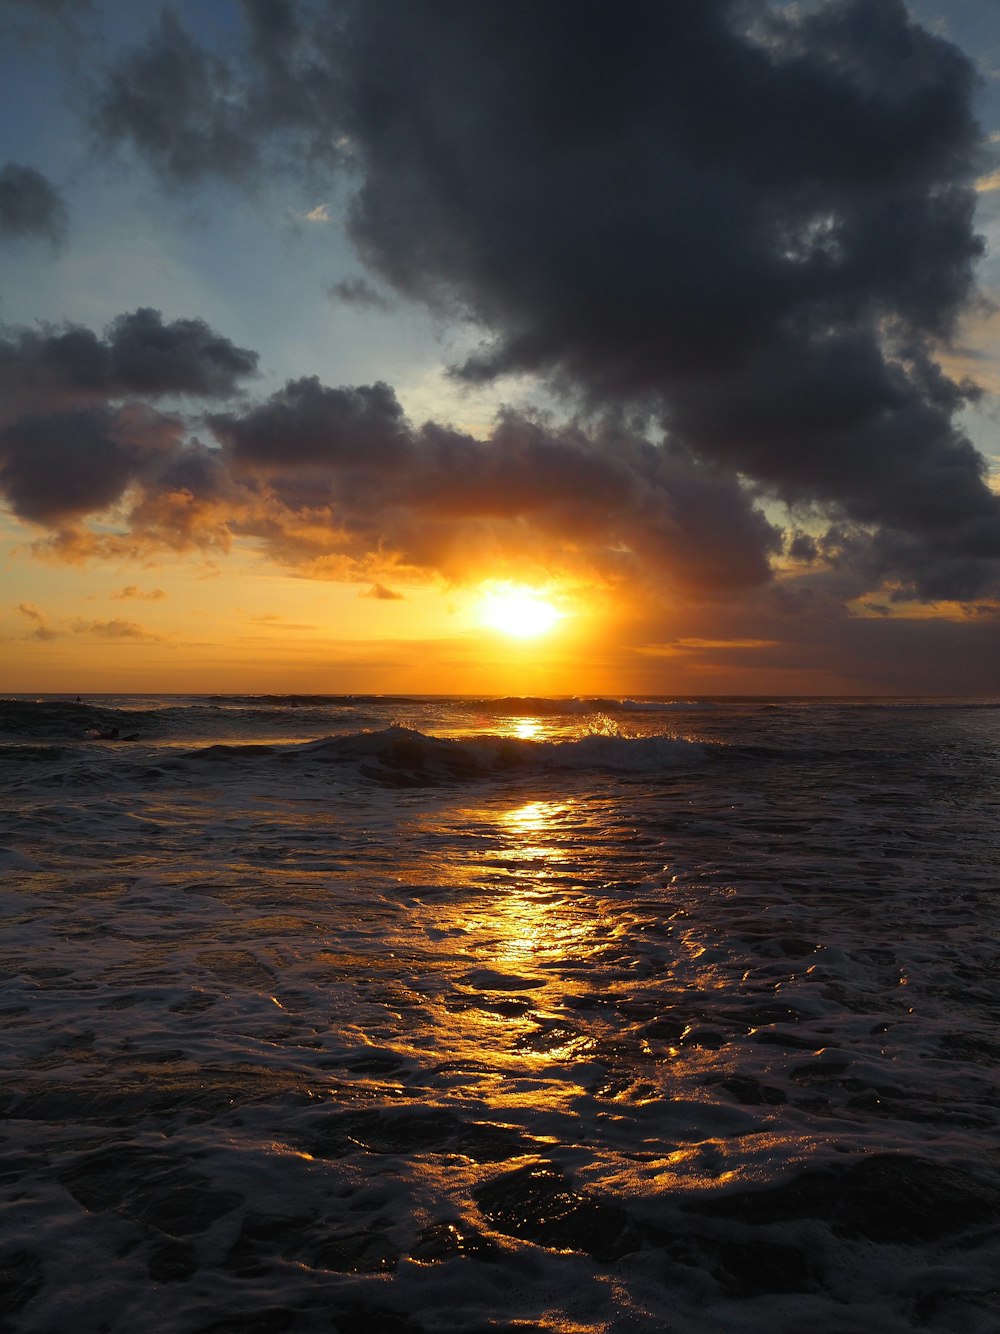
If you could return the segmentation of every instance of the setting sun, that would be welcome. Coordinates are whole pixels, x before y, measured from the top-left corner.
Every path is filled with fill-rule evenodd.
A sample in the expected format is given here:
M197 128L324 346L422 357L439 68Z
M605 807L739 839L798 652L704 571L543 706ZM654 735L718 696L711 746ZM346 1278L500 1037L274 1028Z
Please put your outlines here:
M530 588L507 586L485 594L482 605L481 620L486 625L518 638L531 638L547 632L562 618L563 613Z

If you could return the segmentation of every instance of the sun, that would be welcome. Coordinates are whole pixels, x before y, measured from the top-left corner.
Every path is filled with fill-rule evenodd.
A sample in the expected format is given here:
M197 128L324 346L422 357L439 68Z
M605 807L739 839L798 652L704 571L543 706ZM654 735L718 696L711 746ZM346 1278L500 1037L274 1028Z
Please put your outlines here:
M516 638L533 638L551 630L564 614L533 589L517 586L505 586L484 594L480 615L482 623Z

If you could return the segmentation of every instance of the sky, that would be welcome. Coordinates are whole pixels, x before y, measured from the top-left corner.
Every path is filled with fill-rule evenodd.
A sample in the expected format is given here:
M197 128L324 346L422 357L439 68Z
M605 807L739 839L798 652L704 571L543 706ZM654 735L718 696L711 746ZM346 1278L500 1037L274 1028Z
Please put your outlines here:
M603 0L176 0L0 0L0 692L242 692L556 694L1000 694L1000 9L995 0L666 0L622 6Z

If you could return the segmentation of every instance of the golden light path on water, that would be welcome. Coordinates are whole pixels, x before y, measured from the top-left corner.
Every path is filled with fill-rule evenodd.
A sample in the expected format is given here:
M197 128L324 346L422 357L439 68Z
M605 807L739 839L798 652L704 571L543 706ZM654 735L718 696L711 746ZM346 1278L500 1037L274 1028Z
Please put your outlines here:
M433 867L436 883L452 892L423 895L428 866L399 867L400 878L412 882L417 901L409 939L395 942L403 971L418 966L431 1031L396 1031L391 1043L412 1060L433 1044L446 1087L445 1103L509 1125L532 1116L541 1153L545 1143L593 1135L586 1127L596 1114L609 1131L599 1152L588 1151L582 1178L604 1179L630 1191L664 1180L693 1189L726 1178L735 1166L748 1175L774 1141L758 1128L749 1146L740 1135L725 1143L709 1121L702 1129L703 1074L719 1065L719 1053L694 1041L681 1050L686 1035L698 1026L689 1022L691 997L710 995L727 984L685 912L663 921L662 890L649 877L649 853L619 802L586 798L498 800L449 812L430 842L452 852ZM619 850L630 837L637 854L616 856L616 869L595 848L594 825L609 830ZM621 881L609 879L611 869L648 876ZM421 925L429 938L428 950L413 945ZM669 1017L678 999L685 1000L683 1021ZM425 831L436 822L426 813Z

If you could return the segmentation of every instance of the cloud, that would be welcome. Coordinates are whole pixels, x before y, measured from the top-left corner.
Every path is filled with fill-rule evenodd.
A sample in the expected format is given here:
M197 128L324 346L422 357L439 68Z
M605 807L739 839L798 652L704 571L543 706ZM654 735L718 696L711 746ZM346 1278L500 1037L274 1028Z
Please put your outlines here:
M190 473L200 494L209 491L213 459L186 439L185 422L175 414L162 412L148 403L169 395L214 399L232 397L244 379L256 374L257 354L238 347L199 320L178 320L165 325L159 312L144 307L111 321L102 339L84 327L15 331L0 339L0 489L18 516L42 524L58 524L104 510L118 501L129 486L143 476L183 488Z
M186 394L200 397L225 398L235 393L240 381L257 374L258 355L254 352L236 347L230 340L216 334L200 319L177 320L165 325L159 312L150 308L140 308L113 321L106 332L113 373L117 381L126 391L145 395Z
M0 345L0 376L10 387L6 422L0 423L0 487L15 515L51 530L39 553L70 561L137 558L164 549L227 550L234 540L254 541L288 564L317 576L356 578L384 587L383 572L460 580L500 571L557 566L612 578L667 574L676 588L716 593L766 580L782 539L739 480L670 440L657 447L615 418L583 427L507 411L486 441L437 422L414 427L388 384L330 388L313 376L291 381L264 400L207 413L200 421L216 438L208 444L191 434L192 423L151 403L170 389L209 396L232 389L257 360L195 320L164 326L157 312L140 311L112 322L104 340L81 328L17 335ZM116 523L90 529L88 519L112 515ZM131 584L118 597L141 595Z
M330 297L347 305L384 311L392 308L393 302L362 277L337 281L327 287L327 292Z
M5 0L0 6L0 47L14 59L23 55L34 56L42 49L54 50L65 70L77 70L83 67L94 48L101 42L94 0Z
M68 224L68 210L60 194L42 174L32 167L9 161L0 169L0 239L40 238L58 246L65 240Z
M215 433L228 444L235 463L251 468L293 467L297 465L335 466L356 464L367 470L393 467L407 449L403 411L391 388L383 382L355 388L328 388L314 376L287 382L284 388L246 414L218 414L209 419Z
M48 620L34 603L23 602L17 605L16 610L36 626L28 637L42 641L48 641L58 637L58 632L49 625Z
M131 396L157 399L168 395L223 399L238 393L242 382L257 375L258 353L234 345L198 318L164 322L158 310L141 308L112 320L101 337L85 327L68 324L60 328L6 330L0 341L0 388L3 404L0 414L88 405L94 402Z
M163 589L157 588L148 591L144 591L135 585L128 585L110 595L113 600L128 600L132 599L152 601L157 601L165 599L167 595Z
M72 634L94 638L113 640L155 641L161 638L135 622L119 618L103 621L86 619L77 617L63 622ZM45 641L60 637L63 632L53 628L46 617L34 603L23 602L15 609L36 626L29 637Z
M117 500L139 468L138 450L133 443L118 433L118 416L107 408L27 417L6 428L0 436L0 486L16 515L42 523L62 520L103 510Z
M972 269L983 248L971 225L976 181L982 178L981 133L971 113L973 66L957 49L913 23L901 0L839 0L803 11L710 0L696 7L644 6L611 23L604 3L577 5L568 42L566 12L521 1L482 7L443 2L404 8L366 0L309 12L284 4L248 4L249 59L225 62L201 49L167 12L145 46L123 57L107 75L98 103L103 134L137 149L167 179L177 182L258 171L270 136L303 165L315 169L319 143L351 145L350 158L327 151L326 168L349 165L351 236L369 268L399 293L471 314L484 329L484 346L455 371L470 381L533 371L599 412L639 403L657 414L673 447L711 472L747 477L777 499L886 532L880 551L929 595L922 549L947 565L968 549L987 583L1000 553L1000 503L985 485L982 461L953 421L973 390L944 377L933 356L974 297ZM330 289L340 300L372 302L365 280L346 280ZM245 431L236 452L253 450Z
M138 156L173 189L223 180L252 190L276 169L297 173L312 198L344 200L348 232L373 283L479 325L482 342L452 373L470 383L530 374L562 394L567 420L560 425L509 415L483 443L441 424L409 425L386 385L336 389L301 379L259 405L210 417L223 453L212 487L174 487L195 504L185 532L245 534L320 573L378 557L448 573L494 560L553 560L607 571L640 569L689 590L737 589L765 582L782 538L760 506L784 506L817 546L809 585L852 598L883 585L920 599L987 597L1000 581L1000 501L959 421L976 388L943 372L940 358L979 299L973 276L984 247L973 226L977 187L994 165L972 108L977 74L966 55L913 21L903 0L832 0L800 7L742 0L631 6L621 15L602 0L567 7L517 0L399 5L383 0L337 0L320 6L246 0L243 32L229 50L202 47L168 9L142 44L117 56L94 80L93 126L105 144ZM166 490L129 465L146 490L145 532L170 531ZM360 279L335 285L339 300L367 299ZM805 539L794 539L793 558L814 560Z
M278 554L297 564L339 553L358 561L377 553L413 568L460 578L473 569L481 573L493 562L585 568L611 575L626 568L669 573L678 586L713 591L742 587L768 578L768 557L781 546L781 537L735 478L698 460L680 445L656 446L610 421L590 431L507 412L485 442L437 422L412 427L387 384L330 390L313 377L289 382L265 402L240 412L209 417L234 477L254 489L269 523L254 528Z
M378 600L387 601L405 600L404 595L380 583L376 583L370 588L362 592L359 596Z
M349 8L355 59L347 74L352 136L364 149L365 174L350 211L351 234L370 268L406 295L467 310L483 325L485 342L455 373L472 381L527 371L553 380L589 405L645 403L695 457L753 480L772 496L883 530L886 567L931 596L926 565L953 570L956 595L995 579L1000 548L1000 504L985 485L983 463L954 422L973 390L942 375L933 352L974 298L973 266L983 249L971 226L982 136L971 111L974 68L956 49L914 25L899 0L834 3L800 14L718 1L694 7L644 6L613 25L603 4L576 7L570 45L561 11L516 3L488 10L448 4L397 12L379 4ZM986 561L959 570L952 557L964 551Z
M81 618L74 618L70 623L72 633L88 637L118 641L126 640L145 641L155 641L161 638L135 622L118 618L106 621L87 621Z
M309 623L298 623L292 622L277 614L271 613L256 615L247 615L246 619L252 624L281 631L314 631L316 626Z
M342 134L328 132L339 98L337 75L333 63L340 23L334 9L301 11L287 0L248 0L243 7L247 28L243 60L228 60L202 47L184 28L172 9L165 8L145 43L119 57L105 71L91 106L91 125L99 141L132 150L164 178L176 184L190 185L217 178L254 187L262 176L307 161L329 165L347 160Z
M232 103L233 83L225 63L199 46L184 30L172 9L163 9L158 25L146 44L110 70L92 113L95 131L112 140L128 134L138 150L162 173L188 183L213 173L236 179L257 166L257 151L242 129L240 108Z

